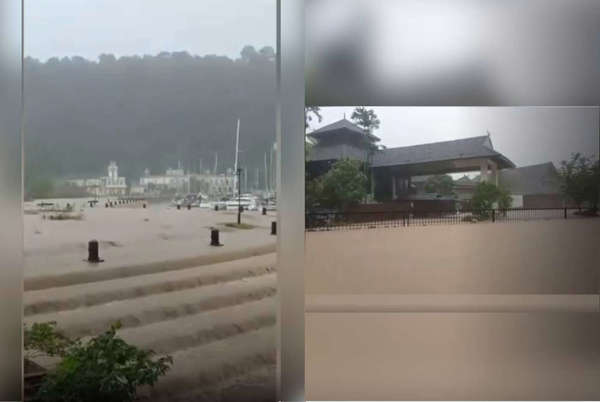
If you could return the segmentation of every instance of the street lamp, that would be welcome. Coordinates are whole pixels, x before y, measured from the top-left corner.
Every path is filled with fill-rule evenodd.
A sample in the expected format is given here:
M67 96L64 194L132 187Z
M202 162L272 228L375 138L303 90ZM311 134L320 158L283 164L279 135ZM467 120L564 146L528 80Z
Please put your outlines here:
M242 169L238 168L236 172L237 176L238 196L238 207L237 224L240 225L241 223L241 213L242 209L241 204L241 175Z

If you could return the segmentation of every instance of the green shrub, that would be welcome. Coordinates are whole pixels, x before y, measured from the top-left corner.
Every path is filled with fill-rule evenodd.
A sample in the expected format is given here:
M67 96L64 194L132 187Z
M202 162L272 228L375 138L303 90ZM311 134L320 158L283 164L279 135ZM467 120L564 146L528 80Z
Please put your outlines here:
M56 322L47 322L43 323L34 323L30 328L25 325L24 336L24 343L25 357L30 359L41 355L52 356L64 356L67 348L73 345L73 341L67 337L61 332L56 329Z
M44 402L130 402L135 399L138 386L155 384L159 377L165 374L172 363L172 357L168 356L154 358L154 352L140 349L127 343L116 335L116 330L121 326L117 323L104 333L93 338L86 342L78 340L72 342L62 353L63 359L53 371L49 373L34 400Z
M510 208L512 203L512 199L508 191L491 183L483 181L477 184L471 202L473 210L479 219L489 219L491 214L491 209L495 208L506 209Z

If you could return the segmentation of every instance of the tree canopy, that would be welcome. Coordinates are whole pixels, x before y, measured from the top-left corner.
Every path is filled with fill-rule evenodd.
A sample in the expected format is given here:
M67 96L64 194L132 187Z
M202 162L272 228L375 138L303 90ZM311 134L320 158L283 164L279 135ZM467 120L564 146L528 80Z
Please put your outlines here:
M25 89L25 166L26 184L36 180L35 186L45 191L50 186L46 181L59 177L96 177L106 174L106 165L111 160L117 161L120 174L130 181L142 175L146 167L154 174L163 173L167 167L175 167L180 160L186 170L196 171L213 167L217 152L220 172L234 165L236 121L240 118L240 164L253 174L258 167L262 172L264 153L270 150L275 138L276 75L274 50L268 46L258 50L246 45L237 59L213 55L197 56L184 52L162 52L156 55L141 55L117 57L111 54L101 54L96 62L79 57L52 58L45 62L28 57L24 59Z
M471 200L472 207L479 217L485 218L489 217L490 210L494 208L506 209L511 207L512 199L508 190L504 188L495 185L486 181L484 181L477 184Z
M308 209L319 206L320 207L331 208L343 210L347 207L358 203L366 197L368 180L363 170L361 161L345 158L337 161L333 164L328 172L319 177L307 182L306 187L306 205Z
M454 195L454 181L450 175L434 175L427 178L425 185L425 191L428 193L433 193L441 195Z
M592 210L597 210L600 196L600 165L598 160L594 160L579 153L574 153L568 161L561 161L560 173L562 180L562 192L569 197L580 207L586 202Z
M364 107L356 107L351 116L351 120L357 125L367 132L371 133L380 126L380 121L377 116L373 109L368 109Z

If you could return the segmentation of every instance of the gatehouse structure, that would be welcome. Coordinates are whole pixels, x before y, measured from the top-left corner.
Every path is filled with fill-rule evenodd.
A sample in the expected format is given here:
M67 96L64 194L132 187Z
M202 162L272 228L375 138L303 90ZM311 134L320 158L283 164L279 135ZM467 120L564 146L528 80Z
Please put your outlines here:
M312 132L307 135L313 144L307 158L308 180L319 176L327 171L334 162L343 158L349 158L363 161L369 176L371 197L378 202L419 199L417 187L411 178L432 175L480 171L480 181L487 181L498 184L500 170L517 167L510 159L494 149L490 135L447 141L393 148L386 148L378 144L381 139L365 131L346 119L342 119Z

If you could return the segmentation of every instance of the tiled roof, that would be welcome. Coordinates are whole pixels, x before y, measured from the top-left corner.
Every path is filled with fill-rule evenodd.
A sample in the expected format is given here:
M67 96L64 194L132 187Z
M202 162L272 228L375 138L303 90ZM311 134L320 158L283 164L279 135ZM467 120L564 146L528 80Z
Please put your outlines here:
M380 141L380 139L376 136L367 132L353 123L344 118L344 119L338 121L322 127L308 134L309 137L318 138L323 137L325 134L336 131L345 130L362 135L366 135L372 141Z
M469 138L403 147L391 148L379 151L374 154L372 166L379 167L397 165L405 165L446 160L474 158L481 157L496 157L501 162L499 167L514 167L513 163L501 154L493 149L489 136L470 137Z
M560 177L552 162L527 166L511 169L500 170L498 179L501 186L506 188L513 194L555 194L560 192Z

